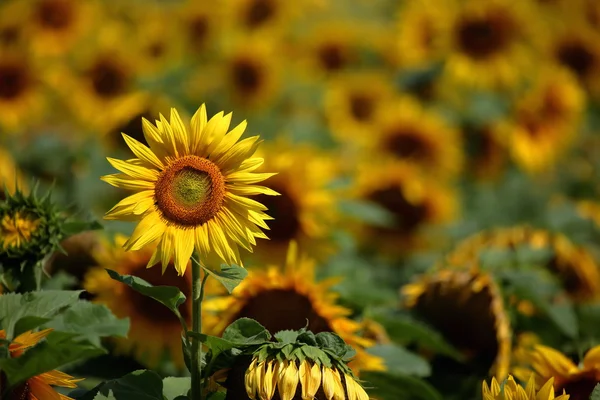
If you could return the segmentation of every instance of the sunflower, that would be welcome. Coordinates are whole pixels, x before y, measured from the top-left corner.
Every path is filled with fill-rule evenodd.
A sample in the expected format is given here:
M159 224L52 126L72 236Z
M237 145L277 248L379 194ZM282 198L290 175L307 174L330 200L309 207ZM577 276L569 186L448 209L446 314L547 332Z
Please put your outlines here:
M359 238L385 252L394 254L399 251L403 252L415 248L426 247L430 244L425 229L438 225L449 222L456 216L458 208L457 195L453 189L436 180L421 173L411 165L399 162L368 165L363 163L359 168L354 186L351 190L350 196L356 200L369 202L381 207L390 214L393 219L388 226L373 226L363 225L356 232Z
M447 55L448 47L446 36L450 3L448 1L418 0L417 1L403 2L398 12L398 21L397 48L401 65L408 67L420 67L427 66L436 61L440 61Z
M578 365L562 353L552 348L537 344L529 354L529 362L530 370L521 369L514 374L530 374L534 372L537 385L540 386L550 379L554 380L554 389L558 391L563 391L570 396L570 400L588 400L595 386L600 382L600 346L592 347L586 354Z
M315 278L315 262L305 256L297 257L296 246L291 244L284 267L270 266L266 269L250 270L248 276L236 287L231 295L216 296L205 300L203 304L206 330L208 334L220 336L228 325L239 318L246 317L255 319L273 334L282 330L295 330L303 328L308 323L307 329L316 334L320 332L335 332L349 345L357 351L357 355L350 365L355 370L386 370L380 358L367 353L365 349L375 344L372 340L358 336L362 324L349 319L350 310L337 304L338 295L330 289L337 283L339 279L330 279L317 282Z
M568 294L574 299L580 301L588 301L597 298L600 294L600 271L592 254L586 249L571 242L565 235L540 229L536 229L526 226L516 226L509 228L502 228L480 232L462 241L447 258L450 265L467 267L478 266L480 255L487 250L510 250L520 246L528 246L534 249L542 249L546 248L552 250L553 254L545 266L549 270L558 276Z
M530 89L519 98L514 107L512 121L501 124L499 129L503 130L510 138L509 142L511 155L518 165L528 172L538 172L549 168L569 147L578 132L579 125L585 106L585 94L574 77L567 70L553 68L540 73Z
M517 82L523 69L528 67L531 63L529 50L526 45L528 31L533 31L530 24L535 19L531 17L532 12L524 1L515 2L510 0L493 0L482 2L478 0L467 0L466 2L458 1L451 8L448 36L450 49L445 68L450 77L470 86L485 87L512 86Z
M334 135L342 140L347 139L361 143L371 140L370 133L373 129L373 125L386 102L392 99L393 92L385 75L378 71L358 72L342 74L331 81L328 85L325 97L325 109L329 124Z
M29 400L68 400L73 398L61 394L55 391L52 386L68 388L77 388L76 383L82 380L56 370L52 370L30 378L13 389L9 396L9 399ZM52 332L52 329L46 329L39 332L28 331L16 337L8 346L10 358L19 357L28 349L36 345L45 337ZM6 334L5 330L0 330L0 339L6 340Z
M540 389L536 391L533 377L530 378L525 388L516 383L513 376L509 375L505 383L502 387L495 378L492 378L490 386L484 380L482 390L483 400L510 400L514 399L523 400L569 400L570 396L564 393L555 398L555 396L552 378L547 381Z
M373 141L377 150L385 157L410 163L431 174L445 178L456 176L461 170L463 162L462 144L460 134L442 119L439 115L420 106L418 102L410 98L404 98L394 103L390 103L381 113L380 117L373 128Z
M24 185L21 174L11 154L6 150L0 147L0 201L5 200L5 189L12 195L17 187L23 189Z
M147 266L162 262L163 273L172 258L178 274L183 275L194 248L199 254L200 262L208 267L218 268L221 262L242 265L237 246L250 250L256 238L266 238L259 227L267 228L265 221L271 218L263 212L267 208L258 202L247 197L260 194L275 195L275 191L255 184L275 174L254 172L263 162L262 158L252 157L259 144L257 135L238 142L247 125L245 120L228 133L232 115L220 112L209 120L203 104L192 117L190 126L186 127L175 109L171 109L170 122L161 115L155 126L143 118L144 135L150 147L124 134L123 137L137 158L125 161L109 158L109 162L123 173L104 176L103 180L112 185L124 189L137 192L122 200L105 214L105 219L140 220L132 235L124 245L127 250L137 250L156 240L160 240Z
M502 296L497 285L491 275L475 270L442 269L433 273L421 276L414 282L403 286L401 290L405 306L413 310L435 328L474 365L483 367L500 379L506 377L510 365L511 347L511 330L509 317L505 309ZM470 321L472 329L465 329L456 321Z
M269 229L269 240L258 241L255 251L260 260L277 263L285 258L290 240L296 241L302 250L308 252L317 259L322 259L331 254L333 248L329 235L338 218L336 211L336 192L327 186L336 178L337 167L331 155L317 151L312 145L295 145L280 141L261 147L259 155L265 159L265 163L259 171L268 170L278 171L278 174L264 181L265 186L279 193L279 196L258 195L253 198L267 207L273 220L267 222Z
M224 19L230 22L233 27L246 31L271 30L276 29L279 34L283 29L293 22L293 18L297 12L297 8L302 6L303 0L293 3L282 0L227 0L225 10L228 16Z
M93 252L94 261L97 266L89 270L85 276L83 287L94 296L93 301L107 306L119 318L130 318L130 329L127 338L115 338L117 352L126 354L133 353L137 359L149 366L156 367L167 350L176 367L183 368L184 364L181 349L181 327L179 319L167 308L151 298L142 295L127 286L113 280L106 272L105 268L112 269L122 275L133 275L143 279L153 285L177 286L188 299L191 294L191 273L188 269L181 280L174 268L167 268L163 275L159 269L146 267L155 249L152 245L137 251L126 252L122 247L126 240L125 236L117 235L113 244L105 240ZM187 301L178 308L186 323L191 324L192 307L191 301Z
M463 139L465 150L467 157L465 171L477 178L483 180L497 178L504 170L507 165L508 153L506 147L506 141L502 136L502 132L498 123L492 123L491 122L478 124L465 124L462 128Z
M5 132L12 134L26 129L39 119L46 103L44 88L38 67L30 57L20 50L0 50L0 110L0 127Z
M11 2L3 2L0 6L0 48L7 49L11 49L26 46L26 19L21 5L13 1Z
M221 7L214 7L211 3L188 0L183 2L180 7L176 11L176 19L181 22L174 28L180 30L178 35L182 41L187 55L195 59L201 58L208 58L218 41L220 30L220 22L223 18L221 11Z

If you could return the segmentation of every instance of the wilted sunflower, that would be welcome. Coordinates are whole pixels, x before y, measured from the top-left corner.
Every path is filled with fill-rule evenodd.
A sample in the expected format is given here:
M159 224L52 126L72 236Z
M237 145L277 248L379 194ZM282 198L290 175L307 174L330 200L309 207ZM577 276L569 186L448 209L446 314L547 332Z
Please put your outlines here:
M587 301L597 298L600 293L600 271L592 254L584 248L573 243L564 235L560 233L554 233L541 229L535 229L528 226L516 226L509 228L502 228L480 232L464 240L456 246L455 250L447 256L447 260L450 265L466 267L478 266L480 262L480 256L484 251L497 249L502 250L510 250L522 246L529 246L534 249L542 249L547 248L553 252L552 256L545 266L551 272L557 275L561 281L564 288L574 300Z
M77 379L69 375L56 370L52 370L30 378L13 389L8 398L10 399L29 400L72 400L72 398L56 392L52 386L68 388L77 388L76 383L84 379ZM36 345L45 337L52 332L52 329L46 329L38 332L28 331L16 337L8 346L10 358L19 357L28 349ZM0 339L6 340L6 334L5 330L0 330Z
M419 67L428 66L432 63L440 60L448 54L448 41L446 37L450 2L435 0L416 0L408 2L403 2L398 12L398 34L397 41L398 57L401 64L407 67Z
M534 20L531 16L532 12L528 7L527 2L516 2L509 0L492 0L483 2L477 0L455 1L451 9L448 37L450 49L446 63L446 70L451 78L476 87L511 86L517 82L524 69L531 64L529 59L531 52L526 45L528 33Z
M103 180L116 187L137 192L121 201L106 213L105 219L140 220L129 240L124 245L127 250L138 250L156 240L160 240L147 266L162 262L163 273L172 258L178 274L183 275L194 248L199 253L200 263L211 268L218 268L221 262L242 265L237 246L250 250L256 238L266 238L260 227L267 229L265 221L271 218L263 212L267 208L246 196L265 194L276 195L273 190L255 184L275 174L254 172L263 162L262 158L251 158L260 143L257 135L238 142L248 124L244 121L228 133L232 115L220 112L209 120L203 104L192 117L190 126L186 127L175 109L171 109L170 122L161 115L155 126L143 118L144 136L150 147L124 134L124 139L137 158L125 161L109 158L109 162L123 173L104 176Z
M259 240L254 251L261 261L276 264L284 260L291 240L296 241L301 249L311 254L313 258L321 259L331 254L333 247L330 236L332 229L339 217L336 211L336 192L328 186L336 177L338 168L331 155L319 151L311 145L295 145L281 141L260 148L258 155L265 159L265 163L258 171L277 171L278 174L264 181L263 185L279 193L279 196L258 195L252 198L266 206L273 220L267 222L269 229L269 240Z
M550 379L554 379L554 389L558 391L563 391L570 396L570 400L588 400L595 387L600 381L600 346L593 347L587 352L579 364L579 366L566 356L560 352L552 348L537 344L529 354L529 360L530 370L520 369L514 373L518 378L523 379L520 375L535 373L535 379L538 387L542 385Z
M449 222L456 217L458 210L457 195L453 189L439 181L423 174L410 164L399 162L391 163L369 164L363 162L358 168L355 184L351 191L351 197L357 200L369 202L381 207L391 215L393 219L385 226L360 225L357 234L361 240L385 252L393 254L421 247L428 247L431 243L428 239L426 229Z
M30 57L20 50L0 50L0 110L0 128L7 133L13 133L24 130L39 119L46 103L42 81L38 67Z
M228 325L240 317L253 318L273 334L282 330L299 330L308 324L307 329L314 333L325 332L335 332L347 343L356 350L357 354L350 366L356 371L365 370L384 370L383 360L367 353L365 349L375 344L372 340L357 336L362 324L349 319L350 310L337 304L338 294L330 289L339 279L315 281L314 261L303 256L298 257L295 245L291 245L284 268L270 265L266 270L250 270L248 276L236 287L231 295L218 296L206 299L203 303L206 330L208 334L220 336Z
M497 285L491 275L475 270L441 269L432 273L421 276L414 282L402 287L401 292L404 297L404 304L436 329L455 347L463 353L468 361L489 371L500 379L506 377L510 365L511 347L511 336L510 319L504 307L503 299ZM456 321L468 321L473 329L467 329Z
M554 165L556 161L570 146L578 132L579 125L585 106L585 94L573 76L567 70L552 68L541 72L536 78L532 85L517 101L514 107L512 121L499 128L509 137L510 151L515 162L525 170L529 172L537 172L545 170Z
M83 287L94 296L93 301L107 306L119 318L130 318L130 329L127 338L115 338L116 349L122 353L133 353L138 360L151 367L156 367L167 350L176 367L185 368L181 351L181 333L182 329L179 319L168 309L158 302L135 291L128 286L115 281L107 274L105 268L111 269L122 275L133 275L143 279L153 285L164 285L177 287L188 299L191 294L191 270L187 269L182 278L178 276L174 268L167 268L163 275L158 268L146 268L156 248L148 246L139 251L126 251L122 248L127 238L119 234L111 244L105 239L93 253L96 266L85 275ZM190 324L192 312L191 301L187 301L178 308L183 318Z
M547 381L539 390L536 390L533 377L530 378L525 388L515 382L513 376L509 375L505 383L501 386L494 376L489 387L484 380L482 390L483 400L565 400L569 400L569 395L564 393L555 398L555 395L552 378Z
M445 178L454 177L462 170L463 156L461 138L457 132L437 114L424 108L411 98L404 98L399 101L391 103L381 112L380 117L373 128L373 141L377 150L384 157L403 161L416 166L431 175Z
M389 84L389 79L380 71L372 71L370 72L358 72L342 74L332 80L328 86L325 98L325 107L328 120L333 134L340 139L361 144L372 140L373 125L386 102L392 99L393 91Z

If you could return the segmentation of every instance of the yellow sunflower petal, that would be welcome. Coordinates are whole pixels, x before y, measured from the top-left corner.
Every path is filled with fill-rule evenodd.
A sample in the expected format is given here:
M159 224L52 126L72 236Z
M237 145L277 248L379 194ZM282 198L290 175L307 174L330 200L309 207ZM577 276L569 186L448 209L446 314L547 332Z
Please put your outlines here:
M116 169L122 172L135 179L139 179L154 182L158 179L159 175L158 171L129 163L125 161L107 157L107 159L112 166Z
M190 146L190 154L197 154L200 142L202 138L202 134L204 130L207 123L207 115L206 108L204 104L196 111L191 120Z
M596 346L588 350L588 351L585 355L583 362L584 367L587 369L600 368L600 346Z
M136 157L160 169L164 167L162 162L158 158L152 150L135 139L123 133L122 135L126 143Z
M139 223L130 237L124 246L126 250L139 250L145 246L161 237L164 233L166 229L165 225L162 221L157 213L149 213Z
M175 252L174 250L175 266L179 276L183 276L185 272L188 263L192 254L194 247L194 229L185 229L177 232L174 242Z
M59 395L50 385L46 383L38 376L31 378L26 382L29 386L30 394L31 398L42 400L61 400Z
M123 174L114 174L110 175L102 176L101 179L106 182L113 186L123 189L130 190L150 190L154 189L154 183L152 182L132 178L127 175Z
M184 155L190 154L189 147L187 131L184 124L175 108L171 108L170 121L176 146L179 154Z
M243 134L247 126L247 122L248 121L244 120L233 129L229 133L225 135L221 141L212 153L211 156L215 161L216 163L221 164L221 157L225 156L228 152L238 141Z

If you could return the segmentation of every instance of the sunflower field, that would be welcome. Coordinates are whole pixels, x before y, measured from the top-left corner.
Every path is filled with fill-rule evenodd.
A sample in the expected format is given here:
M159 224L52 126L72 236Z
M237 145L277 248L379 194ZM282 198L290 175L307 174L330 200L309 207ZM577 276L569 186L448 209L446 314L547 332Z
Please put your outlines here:
M600 17L600 0L0 0L0 400L600 400Z

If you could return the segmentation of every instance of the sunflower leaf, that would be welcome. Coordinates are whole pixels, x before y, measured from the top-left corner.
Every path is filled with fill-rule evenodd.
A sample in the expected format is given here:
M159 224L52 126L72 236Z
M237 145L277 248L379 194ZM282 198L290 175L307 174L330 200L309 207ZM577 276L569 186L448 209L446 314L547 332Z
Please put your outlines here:
M167 400L174 400L180 396L185 396L191 387L191 381L189 377L168 377L163 379L163 394Z
M591 392L590 400L600 400L600 384L597 384L594 389L592 393Z
M355 353L354 349L347 345L341 337L335 333L331 332L322 332L315 335L315 337L317 344L321 349L330 351L338 357L340 358L344 358L348 355L354 355Z
M179 312L178 307L185 302L186 297L177 287L171 286L154 286L142 279L138 277L130 275L121 275L115 271L109 269L105 269L111 278L117 281L125 284L142 295L149 297L163 304L178 316L179 316Z
M230 265L222 264L219 272L205 267L202 267L208 274L218 280L228 291L231 294L234 289L244 280L248 273L247 270L241 267L234 264Z
M65 238L85 231L103 229L103 227L96 219L91 221L69 221L64 224L63 227L65 234Z
M409 376L428 377L431 373L431 369L429 363L422 357L399 346L391 344L375 345L367 349L367 352L373 355L378 356L384 359L388 372L395 374L399 374Z
M98 386L91 391L94 395L101 394L108 396L112 393L115 400L164 400L163 393L163 382L160 376L155 372L147 370L139 370L130 373L120 378L114 380L108 381L103 384ZM90 391L88 393L74 399L88 400Z
M365 388L370 396L376 397L381 400L443 400L442 396L435 388L425 381L417 377L398 374L394 374L387 372L370 372L366 371L361 374L361 379Z
M249 318L240 318L235 321L226 328L222 336L223 339L233 343L236 345L255 345L263 343L270 340L271 335L261 324L254 320Z
M295 343L297 339L299 334L297 331L291 330L283 330L276 333L275 333L274 337L280 342L286 344L291 343Z

